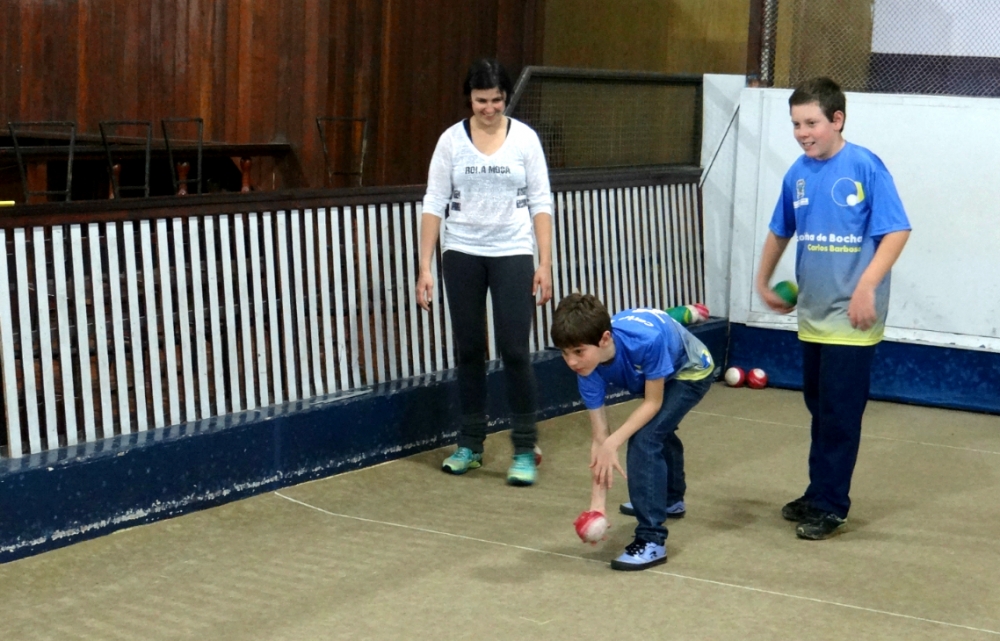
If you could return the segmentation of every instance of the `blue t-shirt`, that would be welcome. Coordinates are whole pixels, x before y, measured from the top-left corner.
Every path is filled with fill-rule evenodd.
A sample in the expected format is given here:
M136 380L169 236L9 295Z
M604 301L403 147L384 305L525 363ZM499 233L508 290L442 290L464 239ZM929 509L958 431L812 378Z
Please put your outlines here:
M816 160L803 155L789 169L783 181L782 191L770 223L770 231L782 238L797 237L796 277L799 288L798 307L799 339L808 342L862 346L877 344L883 337L889 301L890 279L888 273L876 289L875 302L877 320L870 329L862 331L851 326L847 313L851 298L861 276L870 263L883 236L888 233L912 229L891 176L882 161L868 149L846 142L837 154L826 160Z
M622 311L611 318L611 331L615 347L615 357L609 364L601 364L588 376L578 375L578 385L583 402L589 410L603 407L608 383L635 394L643 393L646 379L653 380L672 377L688 380L698 380L708 377L713 372L713 361L710 353L703 343L665 312L657 309L637 308Z

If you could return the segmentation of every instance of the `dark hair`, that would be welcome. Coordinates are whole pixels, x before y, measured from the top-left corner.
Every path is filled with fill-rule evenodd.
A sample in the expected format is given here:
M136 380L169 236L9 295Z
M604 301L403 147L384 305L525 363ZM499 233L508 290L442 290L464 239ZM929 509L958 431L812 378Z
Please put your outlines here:
M504 95L505 103L513 93L513 85L505 69L496 59L488 58L483 58L473 62L469 69L463 85L464 96L470 97L473 90L480 90L497 88Z
M569 349L584 345L598 345L605 332L610 331L611 327L610 315L604 305L595 295L574 293L562 299L554 313L550 335L554 345L560 349Z
M846 122L846 98L839 85L829 77L818 77L806 81L798 85L789 99L789 107L808 104L813 102L817 103L829 121L833 122L835 113L839 111L843 113Z

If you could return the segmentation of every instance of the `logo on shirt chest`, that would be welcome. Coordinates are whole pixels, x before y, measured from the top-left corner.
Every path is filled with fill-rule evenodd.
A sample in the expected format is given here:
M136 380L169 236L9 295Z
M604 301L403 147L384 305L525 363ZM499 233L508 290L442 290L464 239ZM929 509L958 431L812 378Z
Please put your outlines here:
M809 200L805 195L805 179L798 179L796 182L796 198L793 202L793 208L797 209L801 206L809 205Z
M862 184L858 181L845 177L841 177L835 182L831 190L831 196L835 204L841 207L853 207L859 204L865 200L865 194Z

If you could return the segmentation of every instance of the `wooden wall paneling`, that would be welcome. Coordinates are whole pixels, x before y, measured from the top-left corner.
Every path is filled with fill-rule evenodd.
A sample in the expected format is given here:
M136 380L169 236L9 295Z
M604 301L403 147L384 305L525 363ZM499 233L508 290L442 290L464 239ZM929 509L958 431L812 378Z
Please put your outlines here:
M11 28L14 33L12 40L16 45L16 49L12 47L12 53L16 58L15 66L17 73L15 78L11 85L13 114L10 120L30 120L27 115L31 113L29 108L30 100L29 96L32 73L32 67L30 59L30 30L33 26L30 15L31 9L18 5L13 12Z
M117 19L119 0L113 0L94 4L97 11L91 16L97 20L91 22L91 46L99 52L96 57L91 57L89 64L89 75L94 89L91 93L92 102L88 121L79 124L79 132L96 132L98 122L113 119L116 106L122 100L123 88L121 82L125 55L120 55L123 35L121 31L123 27Z
M388 34L384 29L384 17L389 11L389 5L398 3L382 3L369 0L357 0L355 9L356 31L353 43L350 80L342 87L349 91L350 100L346 102L344 111L338 111L335 115L369 119L369 146L367 152L364 184L387 184L371 177L377 175L371 171L374 163L380 162L374 142L381 138L382 124L379 119L383 86L380 74L387 63L383 47L387 41L402 38L415 39L413 34ZM347 163L342 161L340 166L351 166L359 151L349 137L343 150L347 157Z
M159 45L154 43L151 37L152 29L152 6L150 2L135 3L135 15L133 20L134 42L133 48L129 50L135 61L135 74L131 81L130 87L135 93L135 110L128 113L128 119L145 120L150 120L154 127L153 134L155 139L159 137L157 128L160 124L153 118L157 103L154 94L155 86L151 52Z
M282 19L281 46L277 66L277 76L274 89L278 108L278 116L275 122L275 128L267 139L273 141L294 141L297 152L284 159L277 167L280 184L286 187L303 187L307 185L300 160L302 151L303 127L305 88L308 76L305 66L305 34L316 27L305 22L305 3L301 1L282 5Z
M347 69L349 62L347 37L349 32L341 26L347 24L353 10L353 3L345 2L338 2L331 5L328 23L329 42L326 54L329 61L326 90L322 101L318 103L317 113L313 114L313 124L317 116L338 116L343 108L343 94L340 90L346 78L351 76ZM331 184L325 172L326 166L321 145L326 144L330 164L334 161L335 148L332 135L327 135L324 140L319 138L319 132L317 128L315 135L320 146L317 162L323 164L324 171L320 185L327 186Z
M211 86L211 100L205 111L206 115L212 122L213 139L229 140L229 129L227 119L228 107L236 106L226 91L235 58L228 57L230 20L226 0L215 0L212 12L212 29L211 46L206 48L206 57L210 58L209 66Z
M145 111L140 116L152 120L155 128L153 135L157 137L161 136L159 120L162 116L164 107L163 100L157 90L165 84L165 78L163 61L165 57L164 31L162 5L163 0L149 0L148 22L145 26L148 36L148 47L141 55L147 62L147 66L144 85L146 95L143 100Z
M90 27L94 10L90 3L81 3L77 8L74 24L75 30L73 37L76 49L76 67L75 90L73 104L73 116L67 115L67 119L82 123L89 120L91 95L89 56L90 58Z
M543 64L543 58L545 38L545 5L547 0L531 0L526 4L525 13L526 20L522 34L524 42L522 61L522 66Z
M381 86L379 72L387 62L379 46L386 34L383 28L383 12L387 10L379 3L368 0L360 0L358 12L361 27L360 36L355 42L356 52L352 70L353 82L353 98L350 110L346 115L355 118L367 118L369 126L369 144L380 136L378 117ZM347 153L350 160L349 167L353 165L353 160L360 151L350 141L347 146ZM370 146L366 160L367 167L371 168L375 150ZM374 174L364 176L364 184L370 184L369 176Z
M253 93L252 89L254 73L253 58L254 18L254 0L240 0L239 11L240 15L239 24L239 44L238 65L239 71L237 97L238 102L237 107L238 119L237 134L234 140L241 141L253 140L251 126Z
M17 8L13 3L0 3L0 117L4 118L1 124L5 126L8 119L14 113L12 107L12 100L14 81L18 74L16 56L12 55L12 49L18 45L15 39L18 35L18 30L13 27L18 23L13 19Z
M37 92L31 98L46 120L64 119L65 91L71 96L75 82L75 53L72 43L75 34L44 29L42 33L33 34L41 49L40 63L43 69L57 69L58 73L54 77L45 72L39 81ZM67 24L76 10L75 3L66 4L58 3L43 3L39 9L40 24Z
M724 6L720 6L718 11L705 11L706 20L705 25L706 51L708 67L698 73L741 73L746 56L747 40L747 20L749 13L749 0L727 0ZM698 65L692 67L697 69Z
M125 71L129 55L116 55L124 50L127 25L125 19L125 4L120 0L113 0L106 3L106 12L102 20L102 26L105 36L102 42L102 54L101 67L93 67L93 72L103 71L101 80L103 89L101 95L106 97L97 103L98 117L93 120L93 131L97 130L99 121L121 118L115 114L127 100L129 95L134 89L124 84ZM83 130L91 129L85 125ZM113 92L108 95L103 91Z
M523 14L525 3L514 0L496 0L496 30L495 37L497 58L503 63L512 77L512 81L515 82L521 66L523 40L513 36L513 34L520 34L523 26Z
M278 11L286 3L277 3L270 8L261 2L254 2L253 9L252 60L253 80L249 105L251 112L251 123L250 140L266 140L277 116L277 95L274 91L277 75L276 63L277 57L277 50L280 46L279 38L281 27Z
M300 157L313 159L304 169L306 182L310 185L319 186L323 184L322 150L317 146L318 136L315 130L315 117L320 114L321 109L317 102L318 97L325 93L325 85L322 80L327 72L327 66L321 63L320 48L320 39L321 25L328 24L328 20L324 19L324 11L329 5L318 0L305 0L302 17L305 30L303 45L302 67L304 76L301 108L298 125L298 133L294 139L300 141Z
M498 55L514 76L526 62L538 33L524 33L543 7L543 0L428 0L424 4L394 0L298 0L289 3L264 0L69 0L62 2L9 0L0 4L0 117L10 120L68 119L78 121L80 133L97 133L99 120L146 119L153 121L158 138L161 118L202 116L207 140L250 143L287 139L293 146L303 185L322 186L324 176L321 143L315 129L316 115L369 117L369 143L365 184L423 183L433 146L444 127L467 114L460 85L469 61L480 55ZM336 147L342 165L359 152L343 134ZM263 189L274 184L258 175L254 182ZM257 161L255 170L267 173Z
M95 14L95 9L91 3L87 2L79 4L77 15L75 39L77 46L77 68L75 106L75 118L66 118L76 120L81 128L89 121L92 110L91 102L98 93L91 84L91 72L92 56L97 55L100 50L92 43L91 25L100 20L100 16Z
M154 89L160 108L160 118L169 117L181 117L183 106L183 97L177 90L180 74L176 55L177 45L178 12L169 10L173 5L173 0L162 0L159 9L161 21L161 47L163 52L160 62L162 71L161 84Z
M20 44L19 59L19 67L21 74L18 89L20 93L20 102L18 106L18 120L28 120L23 114L30 114L31 98L32 91L36 88L31 85L40 81L40 74L36 73L33 63L34 55L31 44L39 42L37 38L25 37L25 34L38 33L40 27L36 24L35 17L36 8L30 7L22 7L18 18L22 36Z
M465 52L479 40L478 23L466 20L470 7L474 13L478 9L477 2L460 5L449 0L437 0L429 9L434 17L433 22L418 13L412 18L418 27L434 45L410 53L403 59L396 55L392 67L398 76L408 76L401 83L409 96L421 95L427 104L426 125L419 130L386 132L386 135L398 143L392 153L396 161L397 181L414 183L425 182L429 163L436 142L443 130L461 117L457 108L463 101L461 85L464 76L455 77L459 67L464 72L470 61L466 59ZM414 144L407 151L398 145L399 136L411 135ZM417 57L420 66L406 74L405 61Z
M205 121L205 137L209 140L220 140L225 129L217 122L213 112L213 104L225 102L225 95L215 93L215 77L224 73L224 60L215 58L215 45L217 41L216 24L218 17L212 0L199 0L198 20L200 37L197 49L197 56L193 62L197 69L197 112Z
M119 92L121 88L120 83L124 56L115 56L115 51L120 51L121 27L116 21L118 0L106 0L105 2L95 4L97 21L91 23L91 34L98 35L99 39L92 38L92 45L99 53L97 58L91 58L89 71L92 83L97 89L92 95L93 100L91 118L89 122L93 122L95 127L97 122L110 119L114 104L122 98ZM86 131L90 128L84 123L80 131ZM95 34L94 27L100 30Z
M287 88L288 93L278 99L285 104L285 112L280 128L276 133L279 139L302 141L304 133L302 123L305 113L304 105L306 97L306 87L310 80L311 71L306 69L306 58L305 41L309 33L315 29L315 25L310 25L305 18L305 2L301 1L287 4L286 28L284 32L285 40L285 54L282 62L284 69L279 68L279 79L283 79L292 86Z
M300 78L293 70L289 62L293 52L289 50L292 45L290 29L293 7L300 3L280 3L277 7L278 14L275 22L278 28L274 34L267 55L270 60L267 64L272 66L274 75L267 90L273 96L271 101L274 105L274 115L269 121L271 125L270 131L264 134L269 139L273 138L277 133L285 131L289 125L292 98L299 87ZM279 83L284 84L284 93L277 92Z
M192 31L193 26L189 18L189 0L174 0L176 15L176 39L174 43L175 76L172 90L175 97L175 112L172 116L186 118L199 116L192 108L191 96L194 92L192 85L193 79L190 67L190 42L193 36ZM185 131L177 136L189 137L184 126Z
M514 60L507 56L500 56L502 46L500 42L501 28L509 26L509 11L502 17L499 10L504 0L480 0L480 6L476 15L470 16L470 24L477 24L479 41L474 43L472 47L465 49L467 59L462 66L464 71L471 60L481 57L491 57L498 58L508 68L517 64ZM460 81L465 76L460 74ZM505 23L501 26L501 20Z
M396 44L395 38L406 34L400 29L405 22L400 18L408 3L398 0L385 0L382 11L380 61L379 94L373 119L378 120L375 150L375 184L390 184L388 160L391 154L390 139L390 131L391 115L387 105L392 105L397 96L399 88L391 68L393 52ZM427 41L426 34L422 34L421 41Z
M467 23L461 26L465 7L448 6L447 1L440 1L424 6L422 11L414 8L408 26L434 40L436 46L411 48L401 57L402 51L394 52L389 62L401 94L399 102L386 106L390 108L407 100L406 96L426 98L429 108L425 116L429 122L427 126L420 128L414 127L413 123L393 118L394 131L385 131L393 146L391 153L393 162L392 168L397 181L415 183L426 177L427 166L423 159L429 159L428 138L436 138L450 122L444 115L453 101L448 99L455 94L447 79L453 75L456 60L467 47L468 40L478 25ZM408 137L413 143L409 150L405 149L400 140ZM419 60L419 73L408 61Z

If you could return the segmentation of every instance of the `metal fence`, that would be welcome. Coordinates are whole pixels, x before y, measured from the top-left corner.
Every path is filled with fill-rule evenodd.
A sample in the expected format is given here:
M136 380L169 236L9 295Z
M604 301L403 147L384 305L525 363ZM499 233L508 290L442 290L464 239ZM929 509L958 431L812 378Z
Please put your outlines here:
M1000 3L991 0L773 0L751 0L751 14L748 44L748 80L752 85L793 87L810 78L821 75L833 78L847 91L985 96L1000 96Z
M523 70L505 113L527 123L538 133L550 167L572 169L606 167L633 167L653 165L698 165L700 161L702 80L700 75L675 75L656 73L592 70L529 66Z
M455 366L446 296L439 285L432 314L419 310L412 298L419 259L420 189L361 190L345 202L322 196L282 202L235 198L208 207L184 204L145 210L84 211L55 220L51 214L0 220L0 241L8 253L0 265L0 352L5 424L0 437L3 456L13 457L135 432L442 371ZM554 302L538 308L531 349L545 349L553 305L573 290L587 291L603 297L611 310L642 305L665 307L701 300L704 292L700 203L696 171L578 177L554 187ZM489 357L498 357L492 340Z

